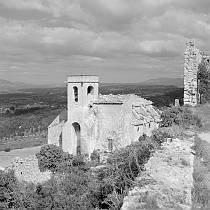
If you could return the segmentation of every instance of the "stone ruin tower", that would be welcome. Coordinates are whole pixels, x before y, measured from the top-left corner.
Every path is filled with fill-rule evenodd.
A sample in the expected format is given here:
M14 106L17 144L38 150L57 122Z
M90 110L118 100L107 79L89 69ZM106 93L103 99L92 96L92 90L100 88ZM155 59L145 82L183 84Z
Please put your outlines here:
M198 83L197 75L198 69L198 67L202 60L203 56L202 52L200 50L195 47L195 41L193 40L186 42L186 50L184 56L184 105L196 106L199 102Z
M200 101L200 95L198 90L198 86L199 82L197 76L199 64L203 61L207 67L207 68L209 72L209 65L210 57L205 53L201 51L195 47L195 42L196 41L192 40L186 43L186 50L184 56L184 105L196 106Z

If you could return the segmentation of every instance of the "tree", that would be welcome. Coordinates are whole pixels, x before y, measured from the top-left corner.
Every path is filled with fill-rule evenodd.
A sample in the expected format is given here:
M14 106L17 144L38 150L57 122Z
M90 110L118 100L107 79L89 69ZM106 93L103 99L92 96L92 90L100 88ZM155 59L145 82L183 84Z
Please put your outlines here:
M59 147L55 145L51 144L47 145L45 145L41 147L40 152L36 154L37 160L38 158L38 163L40 171L44 171L49 170L53 172L53 173L60 170L62 165L64 161L69 159L70 161L72 158L72 156L68 154L63 152L63 150ZM69 157L66 157L67 156ZM71 163L70 164L71 166Z
M15 177L14 172L12 171L5 172L0 170L0 209L9 209L13 207L15 203L15 198L16 198L15 194L16 184L17 186L17 181Z
M202 64L199 64L197 76L198 80L198 92L200 97L199 99L201 104L206 103L208 90L209 76L207 65L203 60L201 63Z

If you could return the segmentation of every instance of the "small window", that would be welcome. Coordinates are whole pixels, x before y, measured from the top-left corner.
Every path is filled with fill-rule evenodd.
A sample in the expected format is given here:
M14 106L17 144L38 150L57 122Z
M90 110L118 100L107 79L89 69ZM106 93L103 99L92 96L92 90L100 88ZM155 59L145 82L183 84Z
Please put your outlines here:
M74 92L74 96L75 102L78 102L78 89L75 85L73 88Z
M59 137L59 147L62 148L62 132Z
M94 90L93 86L88 86L87 90L87 94L89 94L93 95L94 94Z

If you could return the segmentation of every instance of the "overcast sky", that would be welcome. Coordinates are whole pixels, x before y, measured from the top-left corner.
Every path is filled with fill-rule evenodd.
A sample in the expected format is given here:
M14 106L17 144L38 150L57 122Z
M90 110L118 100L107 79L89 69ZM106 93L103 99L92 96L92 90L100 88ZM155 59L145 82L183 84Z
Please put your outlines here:
M210 0L0 0L0 79L5 79L13 81L19 81L38 84L48 83L61 83L66 80L67 75L76 74L98 74L103 82L139 82L147 79L161 77L182 77L183 71L183 56L186 40L194 38L198 47L204 50L210 49Z

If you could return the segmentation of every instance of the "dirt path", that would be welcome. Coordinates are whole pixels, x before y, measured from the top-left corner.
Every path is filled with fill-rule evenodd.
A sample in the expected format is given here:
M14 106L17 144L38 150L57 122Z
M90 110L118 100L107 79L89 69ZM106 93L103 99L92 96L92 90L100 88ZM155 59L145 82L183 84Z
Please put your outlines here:
M191 200L191 191L193 184L193 163L194 157L191 152L191 148L193 145L193 141L174 139L172 142L165 142L162 147L162 149L157 151L149 160L147 164L145 164L146 171L142 174L136 179L136 185L128 194L124 199L123 205L121 210L148 209L179 209L190 210L192 205Z
M22 149L13 150L9 152L3 152L5 151L0 152L0 169L3 168L10 166L10 163L17 157L23 158L23 159L29 156L34 155L40 150L41 146L37 146L37 147L26 148Z

